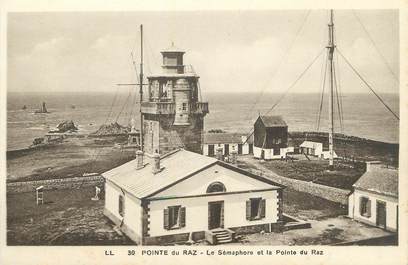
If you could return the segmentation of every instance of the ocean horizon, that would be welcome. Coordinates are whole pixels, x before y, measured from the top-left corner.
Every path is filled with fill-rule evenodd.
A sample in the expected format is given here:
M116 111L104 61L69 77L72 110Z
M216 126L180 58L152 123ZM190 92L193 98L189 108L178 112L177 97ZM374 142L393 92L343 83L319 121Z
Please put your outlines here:
M122 125L129 125L132 118L138 123L139 113L138 95L136 90L128 90L121 92L7 92L7 150L14 150L28 147L36 137L41 137L59 123L65 120L73 120L83 134L95 131L103 124L117 122ZM209 92L202 95L202 101L208 101L210 113L205 117L205 130L214 129L220 129L230 132L248 133L259 114L266 114L277 101L281 98L282 94L246 92L242 93ZM399 143L399 122L378 100L373 94L347 93L342 95L343 123L343 131L340 125L338 112L335 113L335 132L380 141L392 143ZM291 93L286 95L274 109L267 114L272 115L281 115L288 125L290 131L317 131L318 116L321 95L317 93ZM394 112L399 113L399 94L380 94L384 100ZM325 97L321 114L319 131L328 131L328 101ZM39 109L42 102L46 102L50 114L32 114L35 110ZM25 105L27 110L21 109Z

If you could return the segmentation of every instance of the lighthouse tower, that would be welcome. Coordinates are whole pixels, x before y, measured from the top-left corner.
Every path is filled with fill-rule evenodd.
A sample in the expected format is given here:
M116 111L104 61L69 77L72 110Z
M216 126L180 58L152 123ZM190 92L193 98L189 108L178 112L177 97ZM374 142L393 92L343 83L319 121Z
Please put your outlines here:
M183 148L194 152L201 153L202 140L204 121L204 117L208 112L208 103L199 101L199 86L198 84L199 76L194 72L192 67L183 64L183 56L185 52L177 48L172 43L172 46L161 52L163 58L162 73L153 75L147 76L148 83L147 90L143 95L141 110L143 118L143 141L144 151L148 154L153 154L155 153L164 154L177 148Z

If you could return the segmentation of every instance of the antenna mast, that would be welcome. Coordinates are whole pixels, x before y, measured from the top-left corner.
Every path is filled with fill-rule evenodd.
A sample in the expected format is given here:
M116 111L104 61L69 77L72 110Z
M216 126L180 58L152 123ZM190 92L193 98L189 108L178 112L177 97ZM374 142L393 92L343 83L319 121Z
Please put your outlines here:
M333 10L330 10L330 21L328 25L329 35L329 42L327 48L328 52L329 68L330 72L329 81L330 85L329 94L329 170L333 170L333 150L334 146L333 142L334 130L334 122L333 91L334 81L335 83L334 76L334 69L333 58L335 48L334 39L334 31L333 14Z
M143 145L144 147L143 138L143 117L142 110L143 90L143 26L141 23L140 28L141 43L140 56L141 60L140 61L140 71L139 84L140 104L139 108L140 114L140 150L142 151L144 150Z

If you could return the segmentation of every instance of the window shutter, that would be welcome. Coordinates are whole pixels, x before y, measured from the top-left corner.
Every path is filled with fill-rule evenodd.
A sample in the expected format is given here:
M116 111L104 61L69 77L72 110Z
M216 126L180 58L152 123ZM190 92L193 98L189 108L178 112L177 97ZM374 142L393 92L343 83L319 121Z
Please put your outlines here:
M180 227L185 227L186 212L186 208L185 207L181 207L180 210Z
M371 200L369 199L367 200L366 209L366 213L367 217L370 217L371 215Z
M261 201L261 212L260 216L261 218L265 218L265 211L266 205L266 201L267 200L263 199Z
M248 200L246 202L246 218L247 220L251 220L251 202L252 201Z
M363 197L360 197L359 204L359 214L362 215L363 215Z
M163 222L164 226L164 229L168 230L169 228L169 209L167 208L165 209L164 210L164 218Z

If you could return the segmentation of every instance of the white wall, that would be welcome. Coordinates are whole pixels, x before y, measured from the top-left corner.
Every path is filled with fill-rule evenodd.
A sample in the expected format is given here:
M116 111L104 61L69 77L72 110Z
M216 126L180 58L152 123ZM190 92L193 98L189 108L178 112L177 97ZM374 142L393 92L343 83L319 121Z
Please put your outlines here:
M261 154L262 148L260 148L255 146L253 147L254 157L257 158L261 158Z
M249 154L249 145L250 144L246 143L242 145L242 154L245 155Z
M223 155L225 155L225 149L224 143L220 144L212 144L214 147L214 156L216 155L217 151L217 149L221 147ZM225 144L229 144L229 152L230 154L232 150L234 150L238 152L238 143L225 143ZM209 153L208 148L209 144L203 144L203 154L207 156L209 155ZM242 150L243 154L249 154L249 146L250 145L246 144L242 146L243 148ZM245 152L243 151L246 150Z
M208 230L208 202L220 201L224 201L224 227L227 228L253 225L269 223L276 223L278 219L278 195L276 190L269 191L223 195L215 196L208 196L176 199L172 199L152 201L149 206L150 210L150 226L149 236L158 236L182 233ZM169 230L164 229L163 224L163 210L169 206L175 206L180 205L186 208L186 220L185 227L179 229ZM256 198L261 197L266 200L266 204L265 219L251 221L246 220L246 201L251 198Z
M212 183L218 181L224 184L227 192L243 191L265 189L273 188L273 186L267 183L255 179L235 171L223 167L219 165L215 165L205 170L200 172L193 176L159 193L152 197L156 198L172 196L178 196L195 195L206 194L207 187Z
M354 193L349 196L349 217L374 225L376 224L376 219L377 215L376 210L376 201L378 200L386 202L386 224L387 228L390 228L396 230L397 228L397 213L398 199L393 197L384 196L363 191L359 190L355 190ZM371 216L369 217L364 216L360 215L360 197L368 197L371 201Z
M126 192L125 201L125 205L124 224L125 224L137 235L141 237L142 237L142 221L143 211L140 200L127 193Z
M288 148L280 148L280 153L279 155L275 155L273 151L273 149L263 149L259 147L255 147L254 145L254 157L257 158L261 158L262 150L264 150L264 159L267 160L275 159L279 159L282 157L286 158L286 153L288 152ZM291 150L290 148L289 150Z
M208 148L208 144L203 144L203 155L209 156L207 155L209 155ZM215 155L215 151L214 149L214 153Z
M122 219L122 216L120 215L118 210L119 204L118 200L119 196L123 194L121 190L114 184L109 181L105 181L105 208L116 217L119 219Z
M141 201L133 196L126 192L124 196L124 218L119 213L119 196L123 194L120 188L119 188L113 183L106 181L105 186L105 208L112 214L120 220L124 219L123 221L133 232L139 236L143 235L142 234L142 217L143 211L141 205Z

